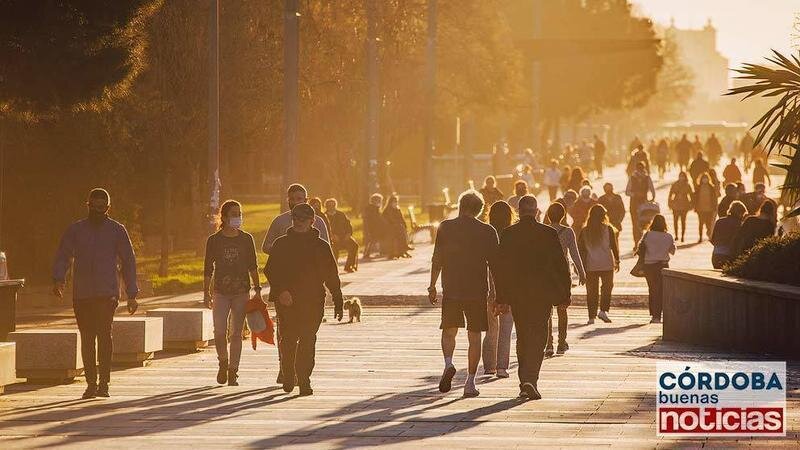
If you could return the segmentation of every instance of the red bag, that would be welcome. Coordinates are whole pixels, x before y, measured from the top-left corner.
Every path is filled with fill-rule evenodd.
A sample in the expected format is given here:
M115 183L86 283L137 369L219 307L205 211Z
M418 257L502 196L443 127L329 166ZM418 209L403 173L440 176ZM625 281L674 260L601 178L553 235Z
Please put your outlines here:
M253 349L256 350L258 340L275 346L274 333L274 324L270 317L267 306L260 300L254 297L249 300L246 307L246 314L255 311L259 311L262 315L266 324L266 329L259 333L251 332L251 340Z

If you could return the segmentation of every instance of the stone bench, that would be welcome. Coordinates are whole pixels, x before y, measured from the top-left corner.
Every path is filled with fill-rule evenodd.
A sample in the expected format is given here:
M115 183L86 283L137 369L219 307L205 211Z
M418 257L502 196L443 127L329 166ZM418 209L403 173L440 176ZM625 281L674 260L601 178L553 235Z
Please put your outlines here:
M115 317L112 326L112 333L114 341L112 360L112 365L116 367L141 367L147 365L152 358L155 352L163 350L163 325L164 319L160 317Z
M163 317L163 346L165 350L178 351L195 351L208 346L213 337L213 324L212 311L205 308L158 308L147 312L147 317Z
M16 343L16 377L21 378L26 378L28 383L41 384L52 384L69 383L83 373L83 363L80 350L81 344L80 336L78 330L41 329L11 332L8 339Z
M0 394L2 394L5 386L16 383L16 343L12 342L0 342Z

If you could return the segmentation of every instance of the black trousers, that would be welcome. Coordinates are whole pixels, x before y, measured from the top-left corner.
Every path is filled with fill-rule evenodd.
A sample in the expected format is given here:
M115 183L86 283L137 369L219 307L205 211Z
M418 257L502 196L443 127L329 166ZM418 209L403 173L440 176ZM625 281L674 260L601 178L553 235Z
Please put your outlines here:
M518 372L520 383L530 383L536 386L543 359L543 354L547 340L548 322L552 307L548 304L533 304L522 307L516 305L512 307L517 339L516 348L519 367Z
M97 384L98 376L98 361L99 363L99 384L108 384L110 380L111 363L113 348L111 329L114 315L118 305L118 300L106 297L104 298L78 299L73 301L73 307L81 338L81 351L87 383L92 384Z
M567 310L567 305L560 305L557 307L552 307L557 311L558 327L558 345L561 346L566 343L568 321ZM553 350L553 339L552 334L553 330L552 309L548 319L546 349Z
M649 297L649 312L652 317L660 319L662 315L663 306L663 281L661 272L663 268L669 267L667 263L656 263L654 264L645 264L643 268L648 287Z
M598 308L598 300L601 311L609 312L610 308L610 304L613 285L614 272L612 271L586 271L587 306L589 319L593 319L597 316Z
M344 238L344 237L337 238L336 242L332 245L332 249L337 260L340 253L344 249L347 253L347 259L344 267L355 267L359 248L358 244L352 236Z
M279 339L280 353L280 363L284 381L291 380L295 375L300 385L309 384L315 363L315 356L317 333L321 324L324 313L324 307L321 303L319 306L308 307L295 305L287 307L278 305L278 312L280 323L280 335Z

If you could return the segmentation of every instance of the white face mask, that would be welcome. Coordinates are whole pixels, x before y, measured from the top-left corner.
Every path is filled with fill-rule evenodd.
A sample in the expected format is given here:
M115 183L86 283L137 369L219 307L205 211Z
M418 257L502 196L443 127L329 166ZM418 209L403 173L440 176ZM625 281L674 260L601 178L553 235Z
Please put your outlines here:
M231 228L238 229L242 226L243 221L243 217L234 217L227 219L229 220L228 224Z

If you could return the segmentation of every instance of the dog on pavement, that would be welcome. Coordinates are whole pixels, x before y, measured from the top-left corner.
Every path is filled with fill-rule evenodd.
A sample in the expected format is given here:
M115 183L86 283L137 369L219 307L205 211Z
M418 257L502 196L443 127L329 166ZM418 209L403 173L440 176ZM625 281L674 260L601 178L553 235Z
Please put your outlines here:
M361 322L362 306L359 298L355 297L344 301L343 306L348 312L349 318L349 323L357 322Z

